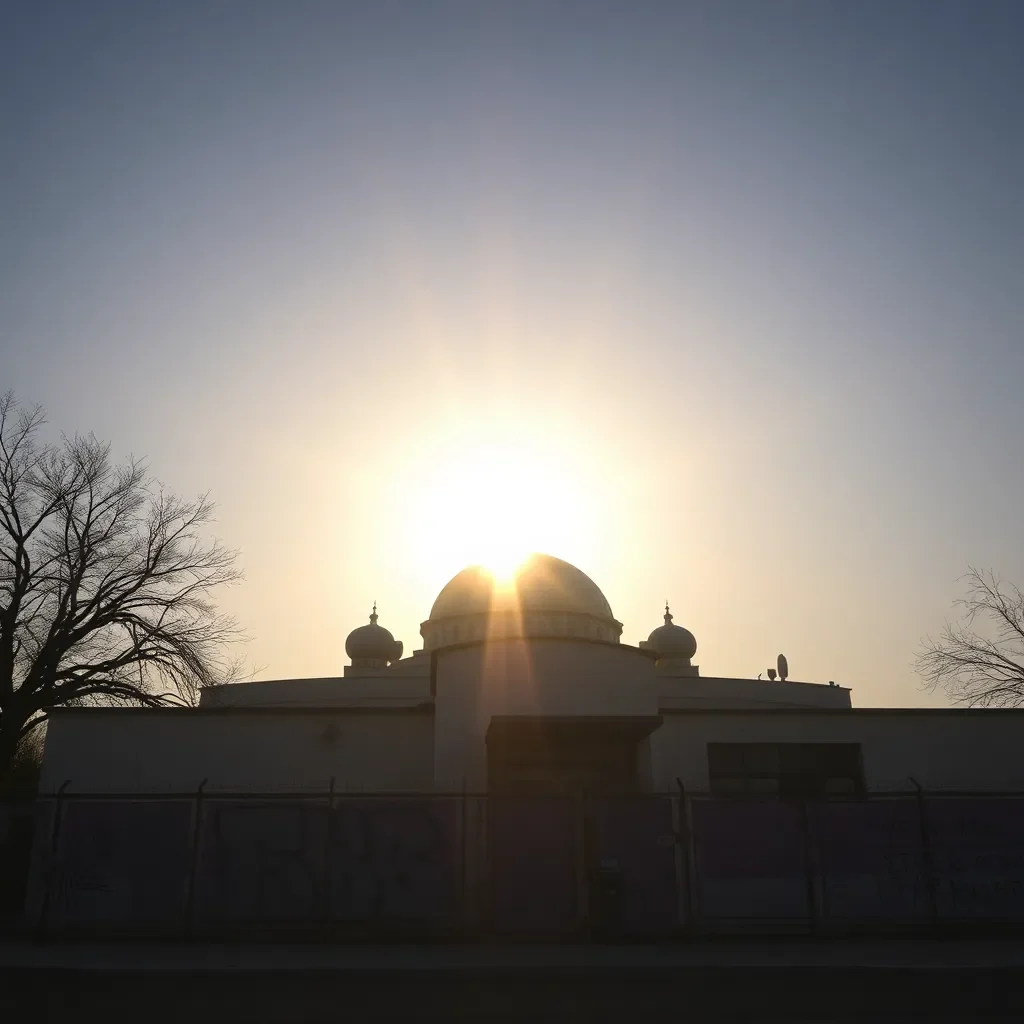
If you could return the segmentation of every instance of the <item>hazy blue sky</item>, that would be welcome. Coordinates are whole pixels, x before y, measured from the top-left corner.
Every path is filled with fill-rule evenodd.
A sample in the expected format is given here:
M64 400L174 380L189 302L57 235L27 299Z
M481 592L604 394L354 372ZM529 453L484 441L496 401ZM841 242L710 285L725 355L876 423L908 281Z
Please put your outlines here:
M664 598L696 636L703 673L755 675L784 650L796 678L837 679L863 704L925 703L911 664L921 634L941 627L967 563L990 566L1024 584L1021 513L1024 508L1024 3L854 2L563 3L33 2L0 5L0 384L48 407L54 428L93 431L150 460L155 473L178 492L214 491L224 540L241 547L247 582L222 599L253 635L249 656L264 677L334 674L344 662L343 639L378 599L382 620L411 650L435 594L492 525L526 523L528 540L576 563L602 586L631 644L657 625Z

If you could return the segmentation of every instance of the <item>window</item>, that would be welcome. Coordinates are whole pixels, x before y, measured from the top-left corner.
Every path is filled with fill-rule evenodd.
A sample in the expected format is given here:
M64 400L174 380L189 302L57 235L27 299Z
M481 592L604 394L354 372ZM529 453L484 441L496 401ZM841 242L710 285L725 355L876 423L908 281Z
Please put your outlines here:
M863 796L864 790L860 744L751 743L747 744L709 743L707 747L711 791L715 796L796 799L847 798Z

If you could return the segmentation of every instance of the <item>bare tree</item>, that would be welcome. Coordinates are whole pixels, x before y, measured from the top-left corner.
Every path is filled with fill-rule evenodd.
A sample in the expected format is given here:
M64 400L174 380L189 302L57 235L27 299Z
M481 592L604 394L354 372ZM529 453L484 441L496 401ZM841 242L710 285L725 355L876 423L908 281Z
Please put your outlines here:
M981 571L971 567L963 579L967 582L967 596L957 603L963 612L960 623L948 623L938 639L925 638L918 656L918 669L927 686L933 689L941 685L955 703L982 707L1015 706L1024 704L1024 594L1017 586L1003 582L991 571Z
M230 643L240 637L234 621L217 613L209 597L213 588L239 580L235 553L203 535L212 520L213 506L206 495L188 503L168 493L150 478L145 466L134 458L119 466L111 461L109 446L90 434L48 443L39 437L45 414L38 408L24 412L10 392L0 397L0 776L9 767L21 740L44 721L49 707L111 702L151 706L196 703L200 687L220 682L235 665L224 659Z

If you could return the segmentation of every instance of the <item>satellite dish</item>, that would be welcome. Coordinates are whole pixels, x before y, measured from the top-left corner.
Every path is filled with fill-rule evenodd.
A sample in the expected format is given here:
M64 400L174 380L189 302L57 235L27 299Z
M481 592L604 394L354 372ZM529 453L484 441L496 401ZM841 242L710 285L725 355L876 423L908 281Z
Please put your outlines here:
M774 681L776 678L776 670L773 668L769 668L767 671L768 676L770 681Z
M778 675L781 681L785 681L789 674L788 661L782 653L778 655L777 663Z

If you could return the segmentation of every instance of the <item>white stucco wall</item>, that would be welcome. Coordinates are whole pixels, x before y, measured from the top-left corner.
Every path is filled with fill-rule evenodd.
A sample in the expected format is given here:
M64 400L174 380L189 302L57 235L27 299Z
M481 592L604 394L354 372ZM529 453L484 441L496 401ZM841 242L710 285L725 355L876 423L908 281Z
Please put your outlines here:
M568 640L510 640L438 651L435 664L435 784L440 788L482 790L486 787L487 756L485 738L491 719L497 715L562 716L652 716L658 714L653 660L634 649L616 644L590 643Z
M433 771L433 720L428 710L391 711L235 709L214 710L170 709L85 709L56 712L49 721L40 792L51 792L69 778L74 792L192 792L207 778L207 790L286 791L327 791L333 775L337 791L430 791Z
M264 791L326 790L333 775L337 791L484 791L487 784L487 732L494 716L662 717L663 723L641 746L643 784L657 791L674 791L677 776L694 793L708 790L707 747L708 742L859 742L870 792L909 791L911 776L929 790L986 791L1024 789L1024 711L850 709L848 691L838 687L707 678L669 679L656 673L653 661L633 647L592 642L514 639L435 652L432 676L290 680L234 686L204 694L204 709L80 709L56 711L50 720L41 785L49 793L69 778L76 792L193 792L205 777L209 789ZM794 698L832 702L832 710L794 710L785 706ZM238 706L211 706L209 701L226 699ZM701 707L702 702L716 702L720 709Z
M787 711L781 709L767 713L691 711L664 714L664 725L650 737L654 789L665 791L675 790L677 776L691 792L707 791L709 784L706 746L710 742L836 742L861 744L866 786L870 792L912 791L911 776L927 790L987 791L1024 789L1024 712L939 709L857 709L837 712Z

